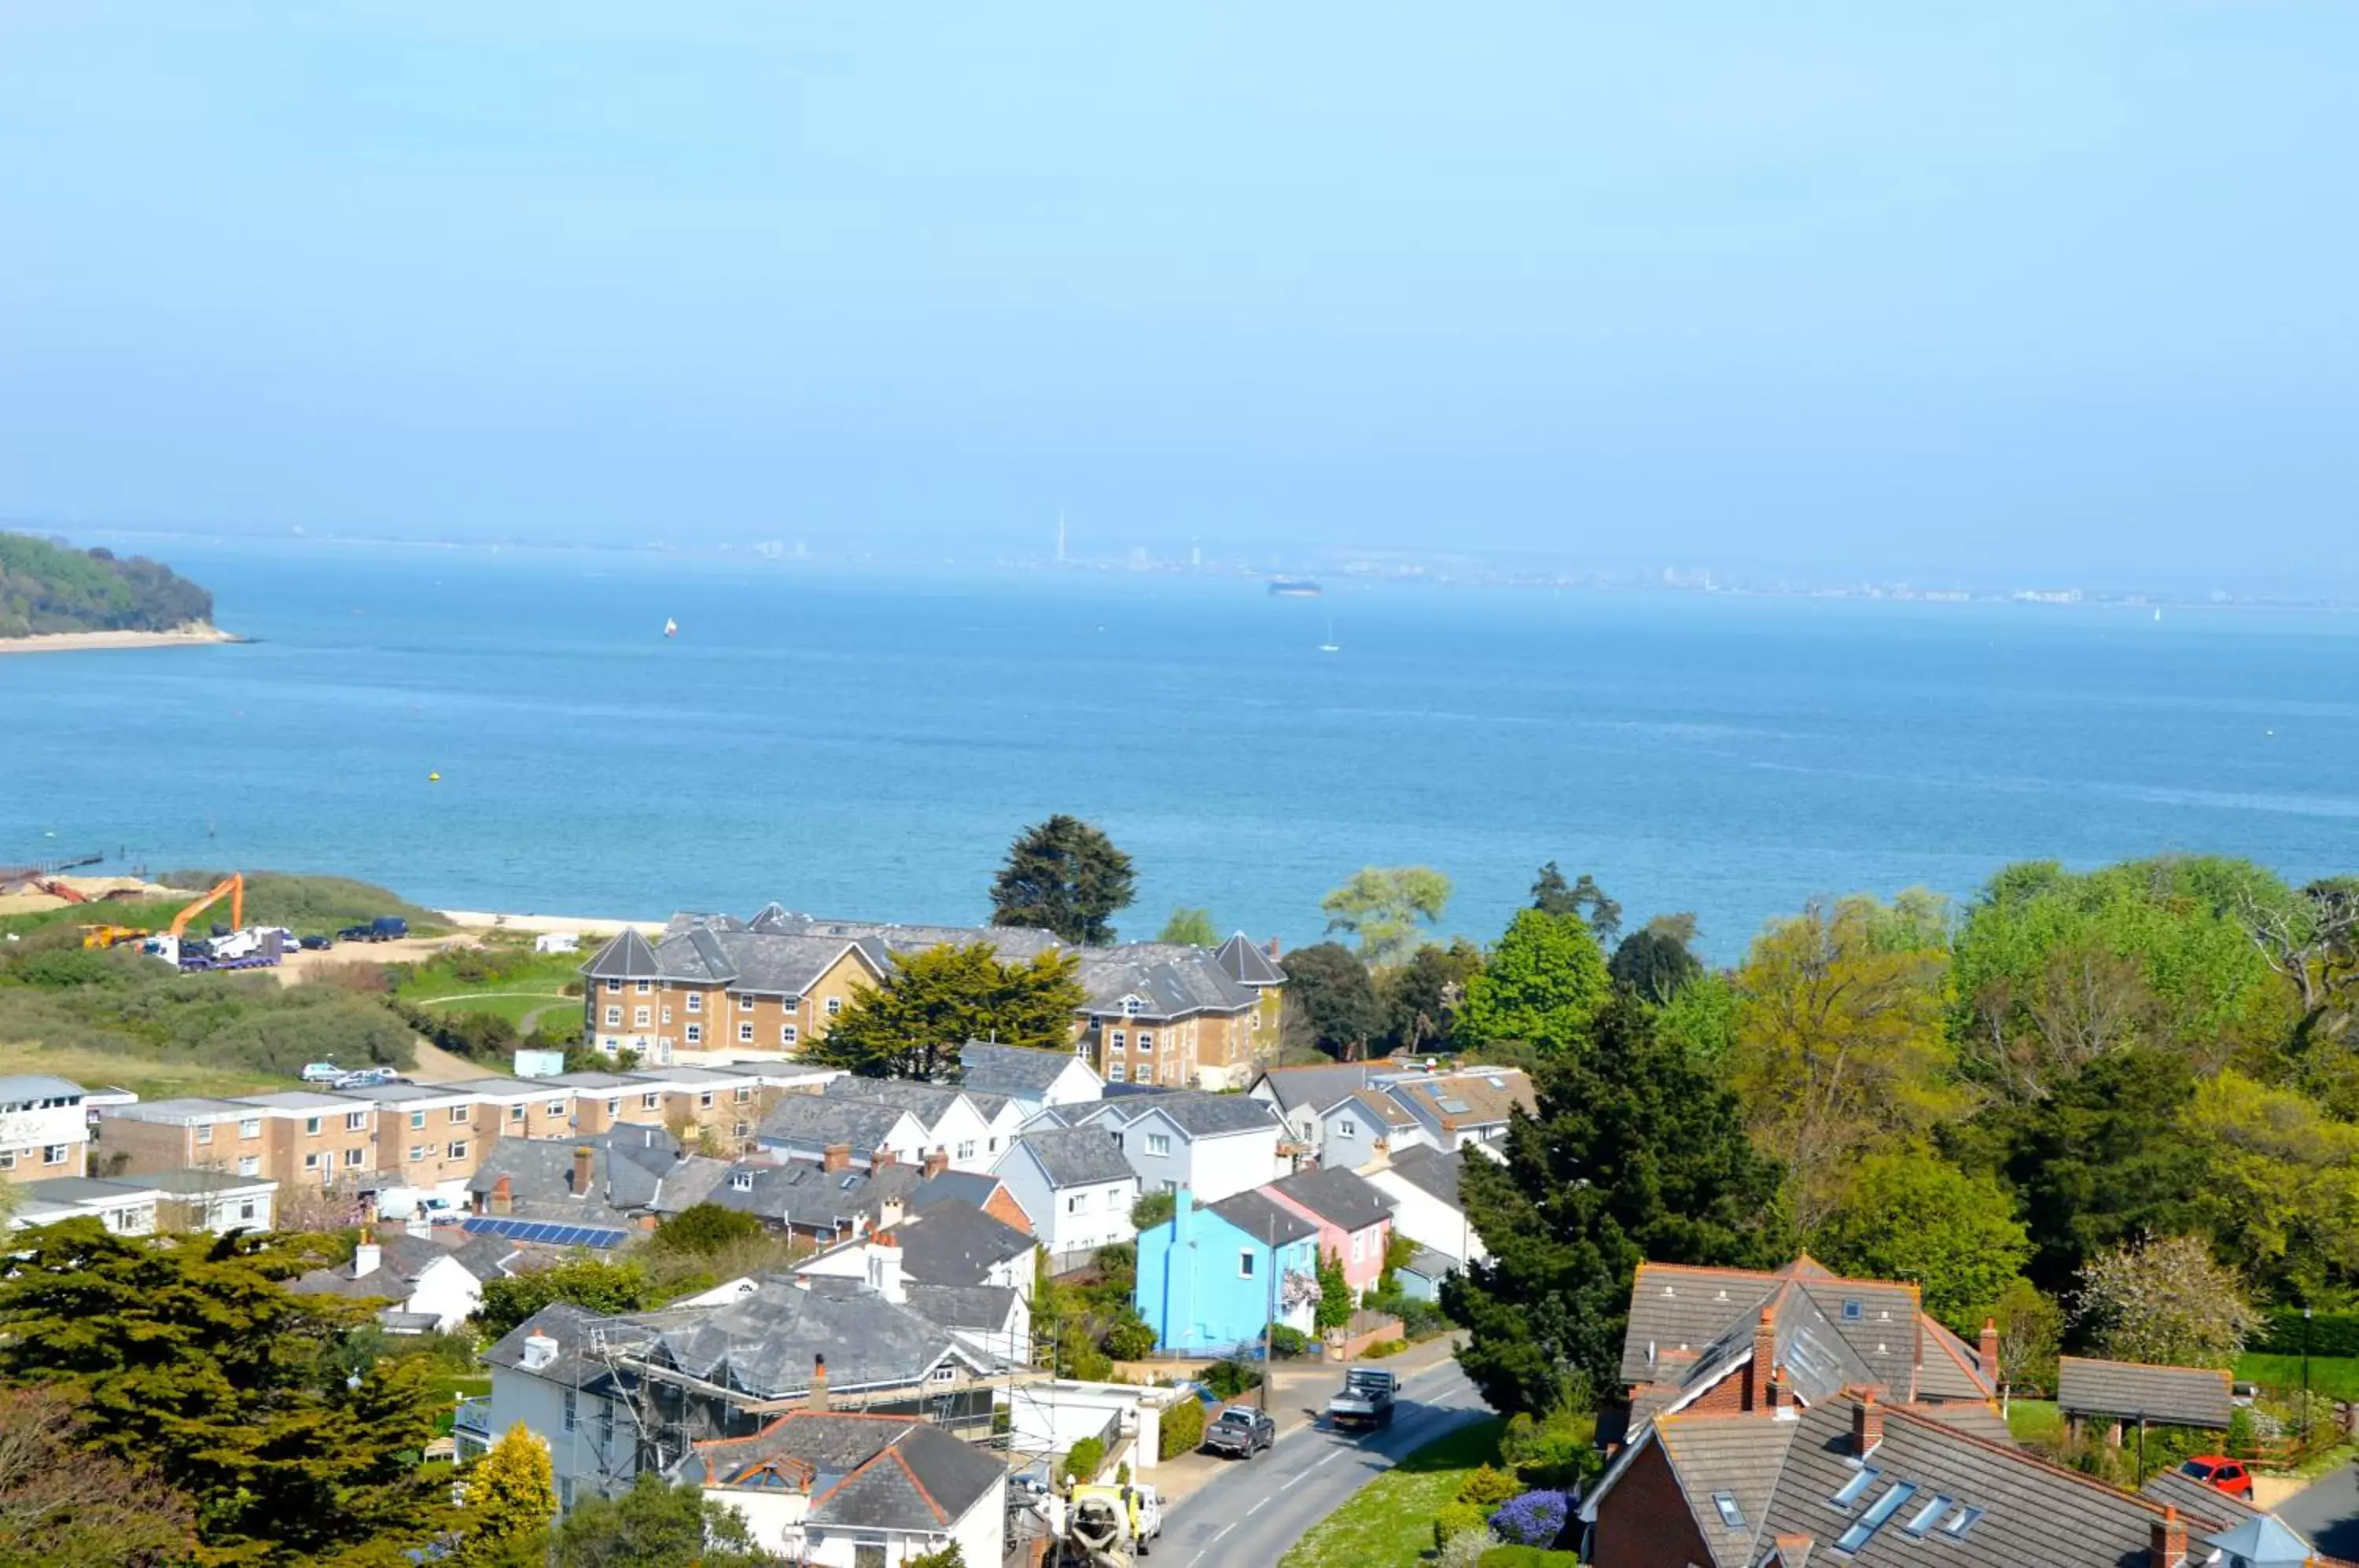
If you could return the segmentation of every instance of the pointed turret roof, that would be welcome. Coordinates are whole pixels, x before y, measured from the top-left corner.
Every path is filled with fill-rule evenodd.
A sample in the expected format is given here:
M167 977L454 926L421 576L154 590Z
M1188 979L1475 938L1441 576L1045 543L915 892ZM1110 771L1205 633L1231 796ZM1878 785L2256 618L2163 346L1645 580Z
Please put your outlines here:
M635 930L625 929L598 951L580 971L585 977L594 979L652 979L659 977L662 969L653 946Z
M1256 987L1284 984L1287 978L1284 973L1261 948L1238 932L1223 943L1214 953L1215 963L1233 979L1244 985Z

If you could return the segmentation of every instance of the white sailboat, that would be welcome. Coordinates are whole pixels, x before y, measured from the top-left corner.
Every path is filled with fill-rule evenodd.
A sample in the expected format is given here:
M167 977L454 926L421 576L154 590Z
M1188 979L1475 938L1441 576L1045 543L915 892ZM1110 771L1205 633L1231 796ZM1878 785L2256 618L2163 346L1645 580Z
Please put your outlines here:
M1333 625L1331 618L1326 640L1319 646L1319 651L1330 654L1340 652L1340 646L1334 639Z
M679 627L676 620L668 617L664 626L663 634L667 638L675 637Z

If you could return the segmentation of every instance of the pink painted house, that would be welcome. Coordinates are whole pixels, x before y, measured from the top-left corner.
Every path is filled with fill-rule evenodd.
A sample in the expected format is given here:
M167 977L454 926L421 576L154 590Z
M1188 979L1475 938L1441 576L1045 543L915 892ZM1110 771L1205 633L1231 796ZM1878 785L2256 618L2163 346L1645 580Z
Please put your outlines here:
M1394 1206L1393 1197L1354 1171L1341 1168L1307 1171L1261 1187L1263 1195L1319 1226L1318 1248L1322 1257L1332 1252L1341 1258L1344 1276L1356 1296L1375 1288L1383 1271Z

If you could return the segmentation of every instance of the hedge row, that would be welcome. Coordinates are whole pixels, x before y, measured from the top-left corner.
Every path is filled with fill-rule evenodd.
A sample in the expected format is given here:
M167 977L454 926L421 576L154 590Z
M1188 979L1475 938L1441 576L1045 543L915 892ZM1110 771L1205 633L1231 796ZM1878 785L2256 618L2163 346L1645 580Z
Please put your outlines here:
M2269 1311L2261 1334L2246 1348L2259 1353L2297 1356L2307 1350L2312 1356L2359 1357L2359 1312L2318 1312L2306 1323L2299 1308L2279 1308Z

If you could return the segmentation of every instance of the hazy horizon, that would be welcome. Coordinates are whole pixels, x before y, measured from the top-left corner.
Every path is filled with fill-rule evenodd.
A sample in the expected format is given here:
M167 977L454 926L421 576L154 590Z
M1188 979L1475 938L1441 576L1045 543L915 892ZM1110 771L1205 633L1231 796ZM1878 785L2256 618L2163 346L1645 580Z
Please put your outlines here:
M1803 4L1769 16L1702 6L1251 7L1228 0L1148 16L1058 4L980 14L954 7L351 5L122 2L0 14L0 517L37 530L170 529L627 542L658 538L867 541L882 551L1044 550L1062 509L1084 554L1179 545L1521 553L1584 561L2349 585L2354 474L2342 452L2359 365L2353 216L2335 202L2358 114L2345 91L2359 13L2303 0L1896 8Z

